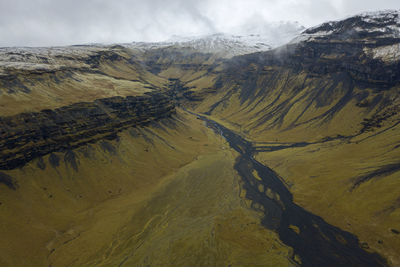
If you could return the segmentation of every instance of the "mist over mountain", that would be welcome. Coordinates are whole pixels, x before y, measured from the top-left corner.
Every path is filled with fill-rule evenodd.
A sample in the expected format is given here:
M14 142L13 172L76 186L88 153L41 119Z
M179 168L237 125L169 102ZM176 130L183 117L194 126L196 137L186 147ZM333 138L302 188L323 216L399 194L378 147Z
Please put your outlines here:
M135 42L127 46L145 49L153 49L157 47L176 47L193 49L199 52L208 53L217 53L221 56L228 57L269 50L285 44L291 40L299 36L300 34L305 28L297 23L287 22L282 22L278 23L267 23L260 25L246 25L235 30L230 33L217 33L208 35L196 36L174 36L163 42L155 42L151 43L141 42Z
M352 1L332 0L283 1L269 0L220 0L216 1L206 0L197 1L189 0L170 0L166 1L154 0L141 1L137 0L122 0L115 2L104 0L79 1L75 0L42 0L38 1L14 0L14 1L0 1L0 47L19 46L56 46L95 43L156 42L167 40L173 35L188 36L208 35L222 32L230 34L243 34L242 30L248 30L267 23L274 23L282 21L297 22L307 28L329 20L340 19L364 11L370 11L386 9L399 9L397 0L374 1L370 0L356 0Z

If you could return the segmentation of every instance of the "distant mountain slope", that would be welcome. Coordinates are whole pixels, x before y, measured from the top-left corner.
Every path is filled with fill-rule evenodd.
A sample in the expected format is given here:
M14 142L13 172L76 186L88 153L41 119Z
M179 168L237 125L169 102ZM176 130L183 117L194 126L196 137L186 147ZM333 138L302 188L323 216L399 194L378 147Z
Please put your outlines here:
M292 43L301 42L317 42L321 43L325 42L336 43L358 43L363 46L363 52L368 56L382 61L388 63L392 63L398 61L400 56L400 10L395 10L391 11L384 11L363 13L340 21L335 21L324 23L320 25L306 30L299 36L292 41Z
M149 43L139 42L126 45L126 46L136 48L143 50L171 47L183 49L190 49L196 52L217 54L223 57L229 57L257 52L266 51L285 44L300 34L305 28L297 23L284 22L258 26L257 28L244 28L237 31L239 32L235 34L225 33L218 33L209 35L188 37L180 36L175 36L164 42Z
M361 40L364 38L373 37L377 39L394 38L400 38L400 10L389 10L387 11L367 12L338 21L331 21L305 30L301 35L298 40L325 39L332 39L351 40L356 39Z

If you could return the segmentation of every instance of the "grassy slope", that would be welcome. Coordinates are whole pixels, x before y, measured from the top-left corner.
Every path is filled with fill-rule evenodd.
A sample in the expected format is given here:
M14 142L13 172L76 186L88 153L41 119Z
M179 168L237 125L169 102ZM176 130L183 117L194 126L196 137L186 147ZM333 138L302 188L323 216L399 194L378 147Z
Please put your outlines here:
M389 258L395 266L400 262L398 253L400 246L399 237L391 229L398 230L400 218L399 189L400 185L399 172L396 172L373 176L370 180L354 188L356 179L391 164L399 164L400 150L393 149L398 143L400 127L398 126L375 137L356 143L350 143L337 141L313 145L302 148L295 148L266 153L259 153L257 158L278 172L291 186L296 202L316 214L320 215L329 222L353 233L359 237L361 242L366 242L368 246Z
M224 87L215 94L209 96L195 108L200 113L208 112L212 118L241 133L258 146L269 145L281 145L302 142L320 142L329 137L358 135L350 139L340 139L299 148L286 149L273 152L260 152L256 157L273 169L292 185L291 189L297 203L333 224L354 233L371 248L381 253L390 259L394 265L399 264L399 236L390 229L397 230L400 219L399 191L400 171L375 176L371 179L352 190L353 185L357 179L393 164L399 164L400 152L400 129L398 125L392 128L399 120L398 100L398 86L384 91L371 88L361 88L347 83L345 77L337 76L314 77L275 68L249 65L241 67L240 72L224 80ZM359 136L364 119L378 118L384 114L388 114L395 109L395 114ZM363 101L370 104L365 107L356 105Z
M261 146L263 142L270 142L274 145L301 142L320 142L329 137L358 135L354 138L321 143L302 148L290 149L274 152L260 152L256 158L275 170L290 184L296 202L331 223L358 235L364 247L377 251L387 257L395 266L399 260L397 251L400 246L397 235L391 230L396 228L400 218L398 212L398 172L379 176L357 188L352 189L357 178L391 164L398 164L399 150L395 148L400 142L398 126L386 131L398 121L397 114L383 122L381 126L359 136L363 120L383 113L395 106L398 100L398 87L383 91L372 88L361 88L350 84L345 76L337 75L325 77L309 76L305 73L296 74L277 68L265 67L260 73L257 66L251 66L243 70L245 78L237 83L237 78L224 80L224 87L214 93L206 94L216 81L217 75L197 76L192 80L181 70L175 78L179 78L205 99L194 108L199 113L211 112L211 118L235 130ZM254 72L253 79L248 77L248 72ZM371 104L367 106L357 106L362 102Z
M52 109L78 102L90 102L96 99L117 96L131 96L140 95L153 89L161 89L166 82L164 78L158 77L148 72L140 64L129 62L131 55L127 51L115 49L114 52L121 57L115 60L105 59L100 59L96 66L91 68L65 68L60 70L52 71L10 70L13 76L6 79L0 80L0 116L14 115L23 112L39 111L43 109ZM76 59L78 65L80 60ZM11 83L6 81L10 79Z
M235 156L223 141L192 116L179 112L176 119L161 124L139 129L130 129L121 133L119 140L100 142L74 150L77 162L77 171L73 168L70 161L64 162L64 153L56 153L60 158L60 166L54 168L49 162L49 155L43 158L47 168L41 170L35 161L20 169L4 172L17 180L19 187L15 192L1 185L0 212L2 219L0 223L1 247L0 262L5 266L39 266L51 264L55 266L114 266L126 260L127 267L134 262L136 266L149 265L156 266L168 264L173 266L191 263L195 265L216 265L229 262L235 265L257 265L264 266L289 265L287 258L291 251L279 242L276 234L266 230L260 225L261 215L248 209L239 195L240 187L233 166Z

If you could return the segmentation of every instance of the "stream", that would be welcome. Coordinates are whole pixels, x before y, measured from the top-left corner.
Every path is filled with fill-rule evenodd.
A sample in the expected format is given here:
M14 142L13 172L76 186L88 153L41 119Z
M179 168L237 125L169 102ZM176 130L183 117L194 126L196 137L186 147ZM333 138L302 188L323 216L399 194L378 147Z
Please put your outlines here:
M246 198L252 201L252 208L265 213L262 222L263 226L278 233L281 241L288 246L292 247L294 252L291 260L300 266L388 266L386 260L378 254L368 252L362 248L356 236L327 223L320 217L309 212L293 202L293 196L284 181L271 169L257 161L253 156L256 151L251 142L247 141L239 135L214 121L200 115L193 113L215 132L225 138L232 148L240 154L234 166L243 181L243 187L246 191ZM300 256L300 262L295 255ZM254 173L259 174L256 179Z

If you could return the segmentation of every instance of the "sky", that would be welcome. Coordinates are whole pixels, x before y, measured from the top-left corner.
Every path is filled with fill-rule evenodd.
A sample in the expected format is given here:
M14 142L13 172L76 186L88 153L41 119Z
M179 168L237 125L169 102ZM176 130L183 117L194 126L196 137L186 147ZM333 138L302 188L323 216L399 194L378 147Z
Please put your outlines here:
M203 35L220 32L232 33L240 29L250 29L260 27L281 21L297 22L306 27L314 26L326 21L339 19L362 12L387 9L400 9L400 0L244 0L0 0L0 47L9 46L53 46L92 43L125 43L135 41L163 41L174 35L187 36Z

